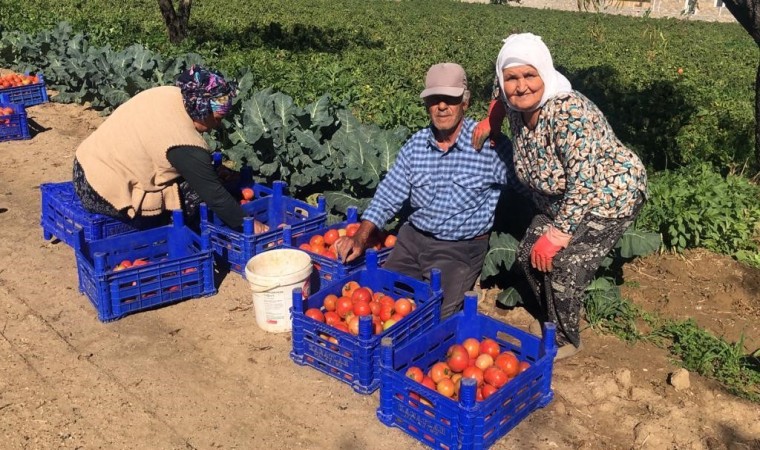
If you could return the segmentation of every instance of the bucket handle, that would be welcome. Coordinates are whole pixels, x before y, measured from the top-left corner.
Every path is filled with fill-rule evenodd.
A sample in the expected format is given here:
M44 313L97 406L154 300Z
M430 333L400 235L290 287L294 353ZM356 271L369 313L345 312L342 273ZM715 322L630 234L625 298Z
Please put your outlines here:
M263 288L265 289L259 290L254 291L256 292L267 292L272 290L281 286L283 286L283 283L277 283L277 284L270 286Z

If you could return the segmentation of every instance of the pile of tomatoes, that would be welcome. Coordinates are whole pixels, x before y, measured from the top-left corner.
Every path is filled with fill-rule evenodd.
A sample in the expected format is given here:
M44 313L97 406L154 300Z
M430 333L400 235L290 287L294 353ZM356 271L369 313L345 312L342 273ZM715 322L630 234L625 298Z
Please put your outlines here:
M359 335L359 322L361 316L371 316L373 324L373 334L377 335L393 326L415 310L417 306L412 298L401 298L395 299L381 292L374 292L368 287L362 287L355 281L349 281L341 289L340 296L333 294L328 294L325 298L322 308L311 308L305 311L306 316L345 332L355 335ZM334 338L330 338L330 342L337 343Z
M299 249L325 257L330 259L337 260L337 252L335 246L335 242L341 237L346 236L350 237L354 236L360 227L360 223L349 223L345 227L329 229L322 234L316 234L311 237L308 243L303 243L299 245ZM396 236L382 232L376 232L370 239L368 243L368 248L372 248L376 250L380 250L384 248L390 248L394 246L396 241Z
M37 75L26 75L14 73L4 75L0 76L0 90L7 88L23 86L40 83Z
M14 113L14 112L13 108L6 106L7 107L0 106L0 124L6 125L10 125L10 123L11 119L9 118L2 119L3 116L8 116Z
M516 376L527 369L530 365L525 361L520 361L512 351L502 351L498 342L490 338L485 338L481 341L475 338L467 338L462 343L451 345L447 352L445 361L440 361L432 365L426 374L418 367L412 366L407 369L405 375L426 387L454 400L458 400L462 379L471 378L477 380L476 401L482 401L492 395ZM412 397L425 404L430 405L429 401L419 394L411 393Z

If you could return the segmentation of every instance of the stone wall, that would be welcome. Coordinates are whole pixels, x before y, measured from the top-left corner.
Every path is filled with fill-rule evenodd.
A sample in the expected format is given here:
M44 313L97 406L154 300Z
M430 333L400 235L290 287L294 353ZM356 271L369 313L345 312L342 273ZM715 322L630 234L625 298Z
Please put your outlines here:
M730 22L737 22L725 7L714 7L715 0L699 0L700 7L695 14L686 16L682 13L685 5L685 0L626 0L618 2L607 8L602 12L613 14L619 14L642 17L648 13L651 17L665 17L678 18L686 20L696 20ZM519 3L510 2L510 6L519 7L526 7L542 9L554 9L574 11L578 11L577 0L523 0ZM461 0L466 2L477 3L490 3L490 0Z

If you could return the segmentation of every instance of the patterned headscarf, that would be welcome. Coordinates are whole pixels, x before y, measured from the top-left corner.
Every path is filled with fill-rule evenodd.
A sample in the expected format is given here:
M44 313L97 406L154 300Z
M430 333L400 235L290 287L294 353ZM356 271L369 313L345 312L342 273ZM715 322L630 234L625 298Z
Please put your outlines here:
M531 65L536 69L544 84L544 92L538 108L542 107L547 100L558 94L572 91L572 86L565 76L555 70L550 52L540 36L530 33L512 34L505 40L497 58L496 67L496 73L501 91L504 92L503 69L521 65ZM514 110L518 109L507 100L508 106Z
M203 120L209 115L215 112L225 115L230 111L233 99L236 95L237 84L233 81L226 81L219 72L201 67L197 65L193 65L179 75L175 85L181 89L181 91L185 108L190 117L197 120Z

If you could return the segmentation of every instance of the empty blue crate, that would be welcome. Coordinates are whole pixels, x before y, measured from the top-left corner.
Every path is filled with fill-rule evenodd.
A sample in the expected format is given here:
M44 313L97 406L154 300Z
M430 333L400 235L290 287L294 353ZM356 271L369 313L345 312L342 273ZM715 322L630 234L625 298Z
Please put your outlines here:
M0 142L12 140L25 140L30 138L27 119L27 115L23 104L16 103L12 102L6 94L0 94Z
M255 199L241 206L247 215L240 230L232 229L221 221L205 204L201 204L201 230L209 231L213 250L216 254L219 262L230 270L244 276L246 263L255 255L265 250L281 246L283 238L283 226L289 225L294 236L323 227L326 221L325 202L321 196L317 206L285 196L284 191L288 184L276 180L271 189L259 184L253 184ZM254 233L254 219L269 226L269 231L257 234Z
M99 320L104 322L118 319L128 314L146 310L188 299L209 296L217 292L214 283L213 258L208 233L197 234L184 225L182 211L174 211L172 224L143 231L88 242L81 231L75 247L80 291L86 295L97 311Z
M38 72L37 77L37 82L27 85L4 88L0 89L0 94L7 95L11 103L21 104L26 107L32 106L48 102L49 99L43 74Z
M337 259L302 248L303 244L309 244L311 238L316 235L323 235L329 230L345 229L348 224L358 223L358 214L356 208L350 207L347 211L347 220L313 231L304 233L298 236L293 236L292 229L286 228L283 235L283 246L287 248L298 248L308 253L311 258L320 277L314 279L316 285L310 286L313 293L330 285L335 281L364 268L366 264L366 256L364 255L348 263L343 263ZM378 262L381 266L387 259L392 251L392 247L377 249Z
M292 344L291 359L298 364L310 366L351 386L357 393L370 394L380 386L380 365L381 338L391 337L395 343L401 344L440 323L440 311L442 295L440 273L437 269L433 269L430 284L401 274L379 268L376 253L371 249L367 254L366 267L303 299L300 289L294 289L292 315ZM374 334L374 327L371 315L360 317L358 335L343 331L304 315L309 308L322 308L326 295L333 294L340 297L343 286L351 281L357 282L361 287L369 287L374 293L380 292L394 299L409 298L415 302L416 308L396 323L378 334Z
M79 230L83 231L85 240L89 241L132 232L151 225L160 223L161 218L155 218L144 220L140 223L123 221L110 217L92 213L84 209L76 193L72 182L61 182L40 184L41 198L41 224L44 238L48 240L54 237L73 247L78 238Z
M551 384L553 359L556 353L554 324L546 324L543 339L477 312L477 295L471 292L465 296L464 310L450 317L425 333L419 334L401 346L391 339L383 339L382 346L380 401L376 416L387 426L399 428L422 443L437 449L484 449L489 447L515 427L533 411L549 404L553 398ZM446 360L447 351L452 344L460 344L467 338L485 339L490 338L497 341L502 351L508 350L514 353L520 361L526 361L530 366L482 401L477 401L477 380L470 378L462 378L458 401L432 390L406 376L406 370L415 365L427 374L433 364Z

